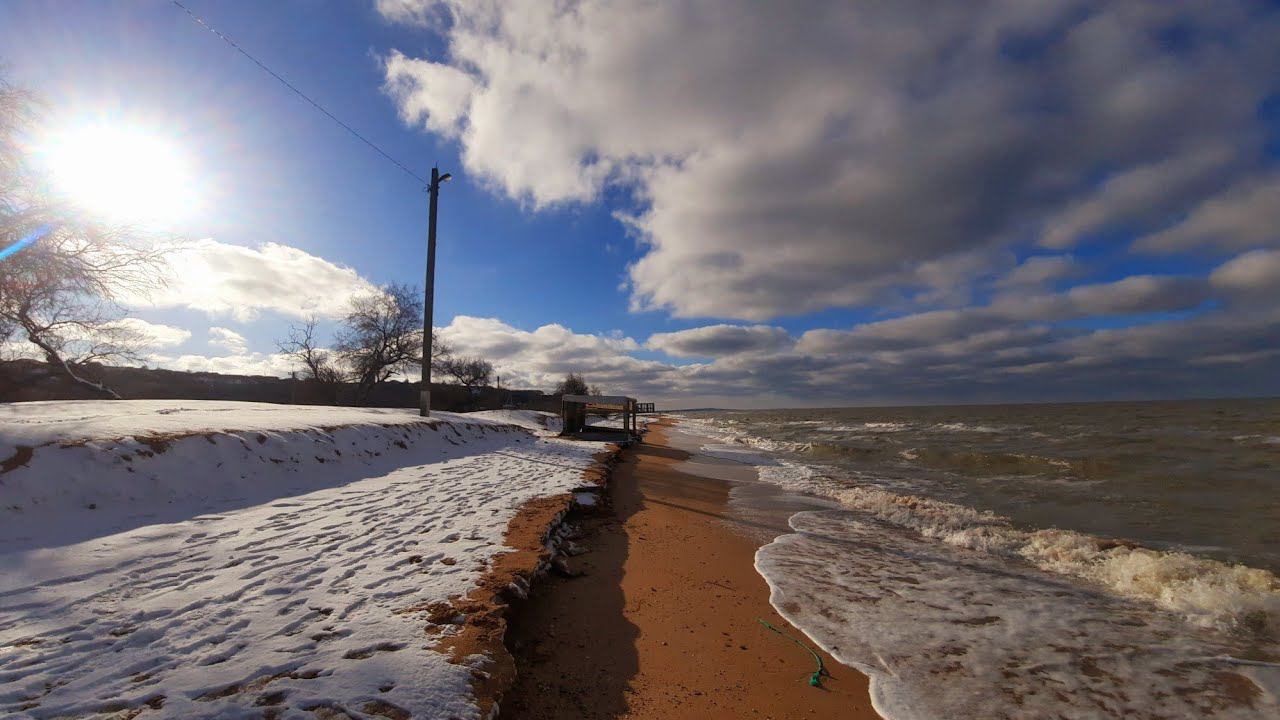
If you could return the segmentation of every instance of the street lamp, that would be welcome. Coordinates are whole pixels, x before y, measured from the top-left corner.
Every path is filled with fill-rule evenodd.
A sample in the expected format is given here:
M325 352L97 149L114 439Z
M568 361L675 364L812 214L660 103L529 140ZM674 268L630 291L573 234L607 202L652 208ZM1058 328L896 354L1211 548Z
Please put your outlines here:
M430 386L431 372L433 313L437 211L437 198L440 184L452 178L450 173L440 174L437 167L432 167L431 182L428 188L429 197L428 251L425 284L422 367L422 389L420 393L420 416L430 416Z

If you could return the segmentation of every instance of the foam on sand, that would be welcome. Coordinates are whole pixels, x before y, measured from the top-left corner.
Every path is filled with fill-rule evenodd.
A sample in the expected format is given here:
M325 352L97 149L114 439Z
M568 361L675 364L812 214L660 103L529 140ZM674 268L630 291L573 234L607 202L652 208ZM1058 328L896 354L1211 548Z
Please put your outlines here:
M1026 565L1011 564L989 553L933 541L890 523L842 511L797 513L790 522L797 533L781 536L757 553L757 568L772 586L771 601L781 613L839 659L873 677L873 699L883 716L896 720L948 717L1013 718L1017 717L1262 718L1280 710L1274 695L1266 690L1268 667L1233 661L1225 637L1208 629L1196 629L1139 603L1099 591Z
M858 477L775 457L771 452L804 452L811 444L785 443L733 432L713 423L683 420L692 429L721 441L703 446L703 453L758 465L760 478L794 491L830 498L848 507L948 544L1031 562L1039 568L1101 584L1113 592L1175 612L1194 624L1230 632L1243 632L1271 643L1280 643L1280 578L1265 570L1203 558L1185 552L1151 549L1131 543L1060 529L1020 529L1003 516L954 503L887 489L874 477Z
M1280 642L1280 579L1265 570L1223 563L1181 552L1162 551L1060 529L1021 530L999 515L951 503L842 482L821 476L809 468L785 461L760 468L761 477L796 491L804 491L835 499L845 506L950 545L1029 561L1041 569L1096 582L1121 595L1150 602L1175 613L1194 624L1230 632L1246 632L1268 642Z
M790 521L796 533L780 536L759 551L756 567L773 587L772 602L785 616L836 657L871 674L877 707L887 718L1019 717L1273 718L1280 708L1280 580L1267 570L1205 558L1182 549L1160 549L1061 529L1020 527L999 514L926 496L929 478L906 475L886 479L848 466L840 469L783 459L776 451L814 459L816 444L760 438L722 422L690 422L690 429L714 438L702 452L755 465L761 481L837 502L842 510L797 513ZM947 432L984 432L968 425ZM917 454L911 449L891 448L895 454Z

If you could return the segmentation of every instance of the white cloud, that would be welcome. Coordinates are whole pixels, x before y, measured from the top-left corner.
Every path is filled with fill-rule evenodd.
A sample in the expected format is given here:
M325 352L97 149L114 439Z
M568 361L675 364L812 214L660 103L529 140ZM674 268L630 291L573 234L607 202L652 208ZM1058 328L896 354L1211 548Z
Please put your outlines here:
M1116 281L1075 286L1062 293L1026 294L1011 294L1000 297L993 301L988 312L1006 320L1057 321L1070 319L1172 311L1190 309L1198 306L1209 297L1209 288L1202 279L1172 276L1139 275L1127 277Z
M1049 221L1040 242L1044 246L1055 248L1071 247L1082 235L1128 221L1137 220L1175 211L1214 188L1214 182L1233 162L1234 149L1223 142L1207 146L1127 170L1107 180L1095 194L1082 198Z
M1280 175L1246 180L1196 206L1183 221L1161 232L1143 238L1136 244L1140 249L1158 252L1169 252L1204 246L1219 247L1239 250L1262 246L1274 246L1280 244Z
M429 129L447 136L457 135L468 110L470 98L476 83L467 73L447 65L407 57L395 50L385 60L384 72L387 79L383 89L397 102L401 118L409 125L423 124Z
M389 20L408 24L425 26L432 25L439 15L433 12L433 4L419 0L375 0L375 7L380 14Z
M439 329L440 335L459 354L481 356L491 361L502 376L504 385L511 387L523 386L550 389L570 371L587 373L588 381L621 391L628 381L643 382L646 373L659 365L631 358L628 354L641 348L632 338L579 334L558 324L543 325L532 331L521 330L496 319L456 316L449 326Z
M1051 256L1036 256L1028 258L995 283L996 287L1011 288L1041 288L1056 281L1073 277L1081 271L1081 267L1071 255L1053 255Z
M659 350L676 357L718 357L750 352L767 352L781 350L794 344L794 340L784 329L770 326L741 326L718 324L668 333L658 333L650 336L646 343L647 347Z
M127 344L136 347L140 352L173 347L183 344L191 337L192 333L186 329L159 323L154 323L135 317L125 317L104 323L104 329L123 329L127 334ZM33 343L28 342L23 333L19 332L12 337L0 343L0 359L44 359L44 353ZM63 333L63 337L70 343L68 350L73 358L76 354L76 350L92 343L87 342L89 336L83 332L71 331Z
M459 317L438 332L462 354L483 356L494 363L506 387L551 389L568 371L578 372L608 392L624 392L674 408L705 405L772 405L1024 400L1167 396L1194 387L1206 393L1280 392L1276 347L1280 345L1280 313L1256 308L1246 317L1231 318L1219 312L1119 329L1085 330L1030 320L1013 320L988 306L920 313L843 329L812 329L793 342L781 328L715 325L653 335L643 344L620 334L584 334L554 323L526 331L494 318ZM170 369L284 377L294 368L289 358L276 353L234 352L219 357L193 354L150 356L150 364ZM1078 302L1115 310L1133 306L1135 299L1161 296L1144 280L1099 285ZM1257 288L1279 273L1269 256L1256 256L1225 267L1216 278L1232 287ZM715 359L684 365L634 356L646 348ZM1219 372L1228 363L1232 373Z
M180 345L185 342L191 337L192 333L186 329L158 323L154 323L133 317L127 317L109 323L110 326L124 328L140 339L144 346L155 348L170 347Z
M1280 250L1255 250L1235 257L1214 270L1210 277L1210 284L1223 290L1236 299L1268 301L1280 307Z
M209 372L238 375L257 375L279 377L286 377L296 368L291 359L283 355L252 352L244 352L221 356L210 356L194 354L185 354L177 356L153 355L148 358L149 363L156 367L173 370L196 372Z
M923 303L954 304L965 301L968 289L939 270L961 258L999 258L1003 248L1046 231L1049 246L1067 246L1082 234L1116 225L1150 228L1248 172L1264 137L1256 111L1280 57L1276 15L1255 13L1245 2L1092 3L1083 0L859 3L828 2L746 3L736 0L547 3L539 0L443 3L448 22L427 23L435 3L399 0L379 4L387 18L432 25L447 40L447 54L427 61L389 53L385 81L405 120L458 139L468 173L535 207L596 199L607 182L634 188L642 207L628 222L643 241L644 255L628 270L633 306L696 316L759 320L834 307L862 306L917 293ZM1191 24L1204 31L1175 51L1162 40L1166 31ZM968 265L971 281L1009 268Z
M336 264L297 248L269 242L255 249L206 239L177 246L168 258L168 287L148 296L129 296L121 299L130 306L184 307L202 311L215 316L230 316L241 321L253 320L261 311L275 311L294 318L314 314L336 318L345 313L348 301L353 295L372 291L375 287L351 268Z
M808 331L801 336L797 349L800 353L820 355L898 349L931 344L960 337L995 327L1002 322L982 311L941 310L914 314L891 319L862 324L850 330L817 329Z
M248 348L247 339L242 335L225 327L209 327L209 344L229 350L233 355L242 355L246 353Z

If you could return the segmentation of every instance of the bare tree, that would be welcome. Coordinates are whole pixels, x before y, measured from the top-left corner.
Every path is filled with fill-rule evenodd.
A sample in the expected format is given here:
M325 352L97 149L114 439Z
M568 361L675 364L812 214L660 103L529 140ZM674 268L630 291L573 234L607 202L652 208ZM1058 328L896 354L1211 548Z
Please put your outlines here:
M91 376L93 363L137 359L146 339L136 328L120 321L125 313L115 300L123 295L139 296L164 285L164 248L146 243L132 229L107 227L87 221L47 197L40 179L28 169L17 138L34 116L31 96L0 83L0 247L9 248L21 242L25 245L0 262L0 338L24 340L33 344L56 372L104 396L118 398L116 393Z
M138 295L163 285L163 250L135 245L116 232L64 224L45 233L38 241L5 259L0 269L0 322L12 336L32 343L54 369L77 383L108 397L119 399L114 391L89 377L91 363L137 360L147 339L129 325L119 322L124 313L115 300L122 294ZM0 242L17 242L13 230L23 225L1 217Z
M7 214L14 209L9 206L15 199L15 188L27 171L19 145L19 137L22 131L30 125L34 119L36 103L32 95L26 90L12 86L0 78L0 211Z
M290 325L288 339L277 342L277 346L282 353L289 357L302 368L303 378L316 381L325 385L338 385L346 380L346 373L336 364L334 352L319 347L316 337L318 318L313 314L300 325Z
M373 388L399 373L405 373L422 361L422 301L419 291L408 286L392 284L371 293L353 298L348 313L336 338L335 351L349 370L357 387L357 400L366 401Z
M555 394L568 395L585 395L589 393L589 388L583 376L574 372L570 372L557 386L555 390Z
M454 379L456 383L470 389L483 386L489 383L492 377L494 369L492 363L480 357L448 357L441 362L443 372Z
M449 368L454 356L454 347L433 330L432 335L432 349L431 368L433 377L450 375Z

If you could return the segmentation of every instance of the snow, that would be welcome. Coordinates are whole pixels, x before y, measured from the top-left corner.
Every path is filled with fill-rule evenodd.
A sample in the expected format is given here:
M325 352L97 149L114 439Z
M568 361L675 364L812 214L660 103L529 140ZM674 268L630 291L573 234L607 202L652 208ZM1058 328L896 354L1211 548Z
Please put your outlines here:
M595 417L588 419L588 425L593 426L606 428L623 429L623 420L621 414L615 414L605 418ZM644 430L649 423L656 422L660 417L651 415L638 415L636 418L637 429Z
M34 447L31 457L0 475L0 716L43 718L143 709L145 717L203 718L257 716L269 705L288 718L319 707L339 709L353 717L387 705L419 717L479 717L470 690L471 668L449 663L427 631L451 632L448 620L433 628L421 608L467 593L502 546L506 525L526 500L576 489L602 444L562 440L530 429L539 419L521 410L419 418L416 412L186 401L19 403L0 411L0 438L9 448Z
M515 425L528 429L538 431L544 430L558 433L562 427L559 415L549 412L530 410L495 410L493 411L482 411L465 414L467 418L481 418L503 423Z
M139 435L261 430L279 432L358 424L392 425L417 423L424 420L416 410L285 405L261 403L220 401L131 400L127 402L90 400L29 402L0 405L0 458L12 455L17 445L35 446L63 441L107 440ZM437 413L432 417L457 418L455 414Z

